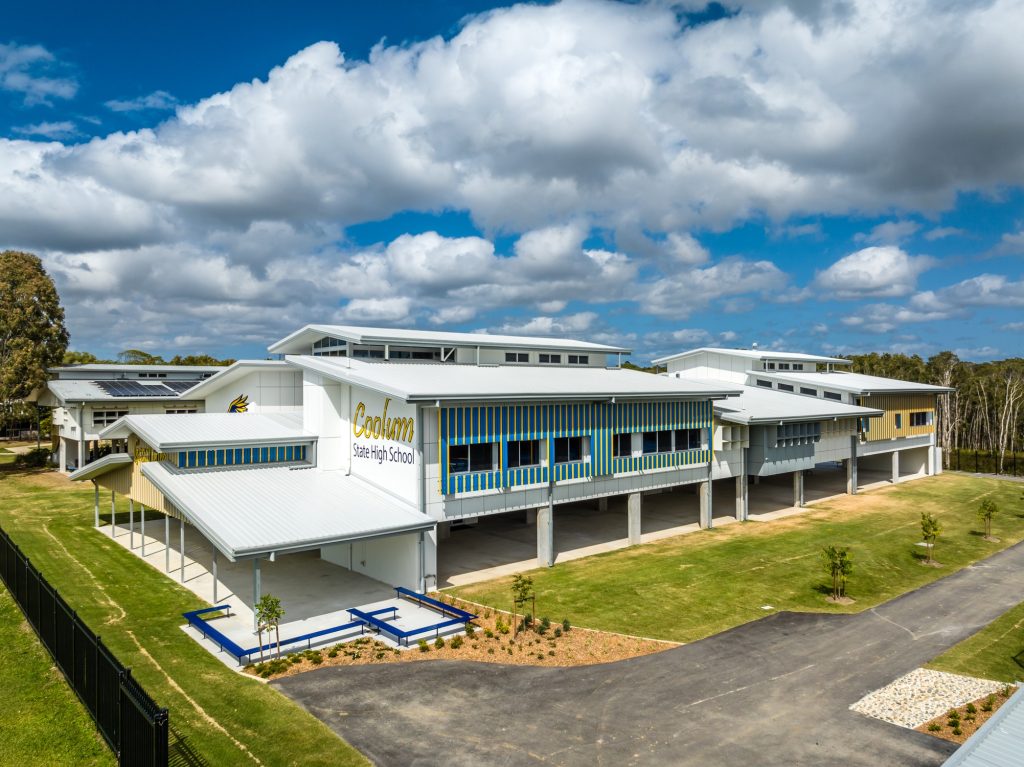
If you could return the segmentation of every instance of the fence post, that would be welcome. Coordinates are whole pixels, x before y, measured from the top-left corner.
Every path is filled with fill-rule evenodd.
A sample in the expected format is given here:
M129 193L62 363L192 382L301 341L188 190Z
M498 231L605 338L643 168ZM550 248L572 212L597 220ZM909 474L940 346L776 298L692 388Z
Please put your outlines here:
M975 466L975 473L979 473L978 464L978 451L976 448L974 452Z

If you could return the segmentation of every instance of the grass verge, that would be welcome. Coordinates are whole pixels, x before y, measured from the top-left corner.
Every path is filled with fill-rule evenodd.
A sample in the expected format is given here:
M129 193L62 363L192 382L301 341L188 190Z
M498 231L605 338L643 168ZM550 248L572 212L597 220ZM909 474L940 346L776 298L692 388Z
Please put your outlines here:
M980 631L941 654L927 664L927 668L1010 683L1024 679L1024 602L1005 613Z
M530 572L537 592L537 614L593 628L682 642L694 641L766 615L772 610L856 612L873 606L939 578L1024 539L1024 503L1020 484L999 480L946 474L854 496L844 496L816 505L804 514L770 522L747 522L585 558ZM828 578L821 565L820 552L828 544L851 547L855 569L846 591L856 602L848 606L827 604ZM510 577L453 589L459 597L504 609L511 609ZM935 513L944 528L934 552L942 567L923 567L924 549L914 544L921 540L920 513ZM982 497L991 497L1000 508L992 532L1002 540L996 544L983 540L976 510Z
M3 697L3 714L0 718L0 764L47 767L51 765L114 765L116 760L96 730L91 719L21 613L8 591L0 584L0 687Z
M64 597L160 704L169 707L172 726L182 735L183 745L199 752L209 764L316 765L366 765L366 759L314 717L261 682L228 669L180 630L181 613L201 605L200 599L92 528L92 487L76 487L54 472L24 473L7 469L0 472L0 523ZM27 686L44 683L46 674L27 670L23 676ZM57 737L62 723L53 719L47 737ZM3 687L5 710L14 706Z

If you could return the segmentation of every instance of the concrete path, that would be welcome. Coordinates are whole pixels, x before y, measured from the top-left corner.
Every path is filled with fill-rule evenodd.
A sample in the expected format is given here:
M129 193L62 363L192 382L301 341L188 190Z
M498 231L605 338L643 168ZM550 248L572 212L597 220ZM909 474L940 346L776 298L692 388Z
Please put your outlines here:
M946 742L848 711L860 697L908 672L990 622L1019 601L1024 590L1024 547L1023 543L968 569L871 610L852 616L781 613L698 642L654 655L601 666L557 669L456 662L435 662L321 669L273 683L379 764L423 767L427 765L726 765L940 765L953 748Z

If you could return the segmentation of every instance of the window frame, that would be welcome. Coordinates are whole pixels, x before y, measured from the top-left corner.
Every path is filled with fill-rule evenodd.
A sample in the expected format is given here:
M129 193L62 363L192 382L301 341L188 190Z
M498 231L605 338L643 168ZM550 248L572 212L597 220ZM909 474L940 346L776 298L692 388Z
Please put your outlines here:
M448 445L448 474L468 474L492 471L496 470L494 455L495 442L475 443L459 445ZM465 450L466 469L453 468L453 462L459 459L453 457L454 450L461 452ZM474 451L479 452L486 449L490 452L485 468L473 462L480 456L474 457Z
M587 448L586 437L580 436L553 437L553 445L552 458L555 465L564 464L579 463L587 460ZM559 447L560 443L564 443L566 447L566 460L559 460ZM572 455L572 451L571 446L578 441L579 448L579 456L575 458Z
M542 466L542 455L541 440L511 440L507 442L507 452L506 456L507 464L510 469L527 468L534 468ZM522 446L528 444L533 445L534 461L529 463L522 463ZM517 456L513 461L513 455Z

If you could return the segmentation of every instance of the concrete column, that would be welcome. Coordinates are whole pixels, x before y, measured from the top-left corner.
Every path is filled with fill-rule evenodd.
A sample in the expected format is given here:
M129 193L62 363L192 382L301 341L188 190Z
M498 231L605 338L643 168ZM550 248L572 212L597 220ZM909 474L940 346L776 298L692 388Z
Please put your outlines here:
M261 571L260 560L257 558L253 560L253 620L254 632L257 628L256 607L261 597Z
M116 527L115 523L116 515L116 501L115 492L111 489L111 536L112 538L116 537Z
M170 518L165 511L164 517L165 521L165 572L169 574L170 570L169 564L170 550L170 526L169 522Z
M703 529L710 529L713 525L712 503L713 501L711 480L706 480L700 483L699 488L700 513L699 518L699 527Z
M524 512L524 520L527 525L532 525L536 523L537 515L537 509L526 509Z
M78 459L77 468L82 468L85 464L85 443L84 438L77 440L77 453ZM84 423L81 428L82 435L84 433ZM80 417L80 424L83 423Z
M59 471L62 473L67 473L67 441L64 437L60 437L58 443L58 453Z
M853 495L857 494L858 479L857 476L857 454L858 436L855 435L851 437L851 453L849 458L845 460L847 472L847 494Z
M145 525L145 506L140 503L140 520L141 552L141 556L145 559L145 544L146 540Z
M180 555L180 582L184 584L185 576L185 556L184 552L185 548L185 526L184 519L182 516L179 520Z
M553 520L553 504L549 503L548 505L538 508L536 512L537 544L537 557L538 565L544 567L551 567L554 563Z
M128 502L129 512L129 533L130 537L129 546L130 550L134 550L134 504L133 499L129 498Z
M437 525L437 536L439 540L446 540L450 538L451 534L451 522L439 522Z
M754 477L754 484L757 485L760 483L760 479L759 475L755 474Z
M933 447L933 474L938 475L943 473L943 448L935 446L937 447Z
M95 526L97 529L100 527L99 512L100 499L99 498L99 486L97 480L92 480L94 487L94 516Z
M892 454L892 483L896 485L899 481L899 452L895 450Z
M641 543L642 494L640 492L628 494L627 505L627 524L628 540L630 545L635 545Z
M216 547L212 547L212 567L213 589L213 604L215 607L218 600L218 559Z
M735 477L736 485L736 500L735 516L738 521L745 521L748 517L748 481L746 473L741 473Z
M602 512L606 512L608 509L608 497L605 496L598 499L598 511Z
M798 470L793 473L793 503L794 507L804 507L804 474L802 470Z

